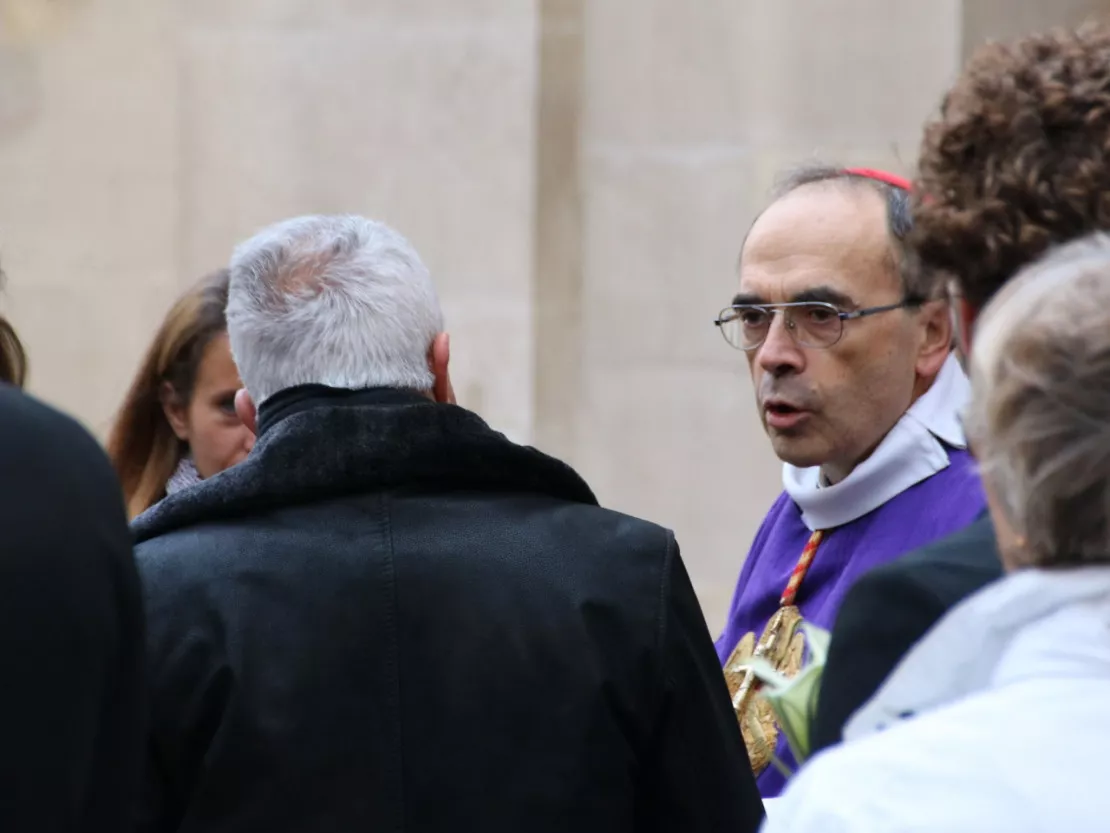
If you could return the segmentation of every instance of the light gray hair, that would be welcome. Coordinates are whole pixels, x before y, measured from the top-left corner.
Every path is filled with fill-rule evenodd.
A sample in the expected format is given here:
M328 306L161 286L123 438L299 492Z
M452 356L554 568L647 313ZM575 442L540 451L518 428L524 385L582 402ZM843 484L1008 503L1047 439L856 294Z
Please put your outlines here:
M1026 566L1059 566L1110 561L1110 236L1099 233L1055 250L1021 272L988 304L977 326L971 359L973 393L967 414L967 428L985 478L1015 531L1026 540L1018 556Z
M258 405L282 389L304 384L318 384L347 389L386 387L430 391L433 381L427 353L435 336L443 330L443 316L429 272L409 242L386 225L357 216L301 216L268 227L237 247L231 259L227 323L230 346L244 386Z

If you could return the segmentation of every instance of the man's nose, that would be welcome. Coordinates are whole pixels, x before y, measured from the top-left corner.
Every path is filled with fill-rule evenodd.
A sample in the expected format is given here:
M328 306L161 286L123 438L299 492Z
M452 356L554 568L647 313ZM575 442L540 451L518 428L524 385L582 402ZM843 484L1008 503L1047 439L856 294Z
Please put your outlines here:
M805 354L796 341L790 329L785 315L781 311L772 318L765 340L757 350L757 361L764 372L774 375L802 372L805 365Z

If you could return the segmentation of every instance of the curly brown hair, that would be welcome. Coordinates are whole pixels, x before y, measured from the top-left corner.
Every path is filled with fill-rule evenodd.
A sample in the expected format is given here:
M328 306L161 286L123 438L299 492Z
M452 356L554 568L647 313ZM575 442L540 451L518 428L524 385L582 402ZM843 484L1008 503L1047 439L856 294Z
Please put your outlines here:
M926 125L915 186L914 227L907 240L925 268L953 274L968 301L979 308L1019 269L1052 247L1096 230L1110 230L1110 24L1095 22L1074 30L1059 29L1007 43L988 44L976 52L943 102L939 118Z

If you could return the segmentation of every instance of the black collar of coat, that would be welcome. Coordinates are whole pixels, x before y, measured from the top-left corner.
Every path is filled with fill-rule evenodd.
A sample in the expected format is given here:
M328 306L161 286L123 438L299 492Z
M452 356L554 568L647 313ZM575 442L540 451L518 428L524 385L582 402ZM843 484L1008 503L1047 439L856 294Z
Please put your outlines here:
M459 490L537 493L596 506L596 499L584 481L567 465L532 448L514 444L473 413L456 406L436 403L418 393L394 389L339 390L315 384L284 390L265 402L259 412L259 437L247 460L193 487L167 497L132 522L137 542L197 523L230 519L257 512L361 493L397 489Z

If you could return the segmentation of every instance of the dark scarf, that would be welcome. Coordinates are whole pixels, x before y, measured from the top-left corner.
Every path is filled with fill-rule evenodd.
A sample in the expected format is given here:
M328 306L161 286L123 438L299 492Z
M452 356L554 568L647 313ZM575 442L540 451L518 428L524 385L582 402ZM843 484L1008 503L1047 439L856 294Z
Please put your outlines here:
M457 406L438 404L414 392L391 389L339 390L317 385L306 385L280 392L260 408L258 441L245 461L182 492L172 494L134 520L132 527L138 542L196 523L240 517L255 512L356 494L395 489L439 491L456 490L541 493L570 501L596 505L597 501L585 482L567 465L532 448L514 444L474 414Z

